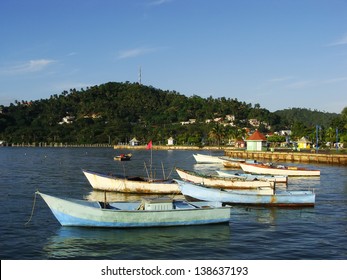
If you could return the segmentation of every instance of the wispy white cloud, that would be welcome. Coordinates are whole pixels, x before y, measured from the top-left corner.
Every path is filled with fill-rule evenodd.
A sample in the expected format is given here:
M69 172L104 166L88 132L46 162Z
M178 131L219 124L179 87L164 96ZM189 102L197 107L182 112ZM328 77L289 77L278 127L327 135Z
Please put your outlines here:
M285 86L286 88L295 89L301 89L311 87L317 87L329 84L334 84L343 82L347 81L347 77L338 77L334 78L325 79L305 80L301 80L295 81L292 83L290 83Z
M282 77L276 77L265 80L260 83L257 87L258 89L262 89L277 86L283 86L283 84L294 79L294 77L290 76L284 76Z
M336 46L343 45L347 45L347 34L345 34L345 35L341 37L341 38L336 41L329 44L327 45L330 46Z
M13 74L21 74L25 73L38 72L44 69L50 65L56 62L55 60L43 59L39 59L37 60L30 60L30 61L8 67L1 70L2 73Z
M149 5L152 6L157 6L165 4L170 2L173 0L154 0L150 2Z
M316 86L319 82L312 80L299 80L292 83L286 85L286 88L295 89L300 89L309 87Z
M270 79L266 82L270 83L274 83L283 82L290 80L291 80L294 78L290 76L285 76L283 77L279 77Z
M154 52L158 49L156 48L149 48L142 47L138 48L131 49L125 50L123 50L118 53L118 59L123 59L132 58L144 55L150 53Z
M336 77L338 78L333 78L322 81L322 83L327 84L332 84L342 82L347 81L347 77Z

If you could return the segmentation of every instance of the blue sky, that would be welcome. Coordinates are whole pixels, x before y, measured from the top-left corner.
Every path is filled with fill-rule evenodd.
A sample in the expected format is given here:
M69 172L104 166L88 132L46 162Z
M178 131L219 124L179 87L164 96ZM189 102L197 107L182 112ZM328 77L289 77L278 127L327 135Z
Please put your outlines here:
M112 81L121 82L137 82L140 66L142 70L142 84L166 90L174 90L187 96L235 98L248 103L258 104L271 111L295 107L307 108L339 113L347 106L347 1L341 0L104 0L1 0L0 5L0 104L7 105L15 101L44 99L72 88L79 89Z

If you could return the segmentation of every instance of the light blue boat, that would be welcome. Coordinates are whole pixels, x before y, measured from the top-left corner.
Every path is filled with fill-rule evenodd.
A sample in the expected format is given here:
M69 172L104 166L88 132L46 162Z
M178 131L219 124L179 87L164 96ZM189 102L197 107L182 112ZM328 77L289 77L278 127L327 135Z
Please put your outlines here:
M258 205L271 206L294 207L314 206L315 202L315 194L311 191L289 191L272 189L270 193L265 193L261 190L257 191L219 189L206 187L181 180L174 180L177 182L182 193L187 199L192 198L204 201L213 201L231 204Z
M40 195L49 207L56 218L62 226L101 227L113 227L117 228L140 227L178 226L223 223L228 223L230 219L230 207L222 207L221 203L211 202L196 202L192 203L182 200L173 200L165 198L160 198L152 200L144 200L136 202L116 202L110 203L71 199L64 199L41 193L40 191L35 193Z
M274 182L279 183L283 183L288 184L288 176L282 175L262 175L258 174L238 173L234 173L229 171L221 170L216 170L217 174L221 177L226 177L235 178L247 181L251 181L260 180Z

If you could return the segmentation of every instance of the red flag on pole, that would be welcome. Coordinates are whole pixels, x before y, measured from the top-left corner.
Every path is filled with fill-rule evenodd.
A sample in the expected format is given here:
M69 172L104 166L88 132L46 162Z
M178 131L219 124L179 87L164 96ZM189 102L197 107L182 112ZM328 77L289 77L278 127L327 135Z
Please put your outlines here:
M152 149L152 139L147 145L146 149L148 149L146 150Z

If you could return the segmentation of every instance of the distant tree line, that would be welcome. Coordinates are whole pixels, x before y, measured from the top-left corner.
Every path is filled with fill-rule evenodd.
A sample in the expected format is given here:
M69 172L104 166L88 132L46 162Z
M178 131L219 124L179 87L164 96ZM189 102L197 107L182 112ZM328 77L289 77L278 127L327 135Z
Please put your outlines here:
M196 95L189 97L183 95L175 91L166 91L152 87L128 82L122 83L111 82L79 90L73 89L49 96L51 98L32 101L16 101L8 106L0 106L0 140L10 143L47 143L88 144L107 143L111 144L128 143L134 136L143 143L153 140L155 144L165 144L168 137L173 137L178 144L191 145L227 145L231 139L241 139L246 137L246 129L256 129L249 123L249 119L257 119L260 124L257 129L264 133L282 130L291 129L294 137L308 136L314 138L316 126L320 126L320 140L333 139L337 127L342 141L347 141L346 133L347 129L347 108L340 114L328 113L295 108L272 112L255 104L245 103L232 98L203 98ZM180 123L192 119L196 120L187 126ZM235 116L233 121L225 119L227 115ZM215 118L221 118L223 122L214 122Z

